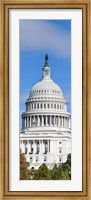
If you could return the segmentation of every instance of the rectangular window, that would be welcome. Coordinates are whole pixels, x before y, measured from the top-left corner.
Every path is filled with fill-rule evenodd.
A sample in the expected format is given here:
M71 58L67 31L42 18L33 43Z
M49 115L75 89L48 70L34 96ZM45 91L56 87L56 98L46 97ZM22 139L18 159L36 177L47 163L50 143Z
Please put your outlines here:
M61 162L61 157L59 157L59 162Z
M38 157L36 157L36 162L38 162Z
M47 160L47 158L45 156L44 159L45 163Z
M45 71L45 75L48 75L48 71L49 70Z

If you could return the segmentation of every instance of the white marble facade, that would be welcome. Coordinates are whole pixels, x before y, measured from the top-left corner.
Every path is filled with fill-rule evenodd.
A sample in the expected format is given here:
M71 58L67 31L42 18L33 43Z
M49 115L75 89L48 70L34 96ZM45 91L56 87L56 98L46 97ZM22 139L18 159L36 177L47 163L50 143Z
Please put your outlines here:
M38 168L42 163L46 163L49 168L53 167L55 163L57 164L65 162L67 158L68 153L71 153L71 134L70 121L71 115L67 111L67 103L60 88L50 77L50 68L48 64L48 57L46 54L45 59L45 64L43 68L43 71L42 80L35 85L34 86L30 92L29 97L26 102L26 111L22 113L22 129L20 135L20 148L22 153L25 154L26 159L29 163L29 167L32 168L30 167Z

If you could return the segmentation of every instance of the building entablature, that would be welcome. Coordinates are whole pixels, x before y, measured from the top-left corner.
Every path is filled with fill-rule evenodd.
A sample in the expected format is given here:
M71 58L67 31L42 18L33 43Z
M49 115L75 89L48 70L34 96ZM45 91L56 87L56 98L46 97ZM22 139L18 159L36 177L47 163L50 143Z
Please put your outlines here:
M49 115L49 110L45 110L44 112L41 112L41 110L38 110L38 113L37 111L25 112L22 113L22 117L26 117L31 115L32 116L46 116L44 115L49 116L56 116L61 117L59 116L66 117L71 117L71 114L68 112L60 111L62 112L58 111L54 112L54 110L50 110L50 114Z
M35 132L42 134L43 131L43 135L45 132L46 134L49 133L47 134L54 133L52 134L57 133L61 132L59 133L66 132L71 132L71 129L70 128L62 127L56 127L58 126L52 127L53 126L49 127L45 126L47 127L34 127L22 129L21 132L25 132L25 134L29 133L29 134L33 133L37 133Z
M43 135L33 135L35 134L31 135L27 134L28 135L24 134L20 134L20 140L28 140L26 141L33 140L50 140L48 139L52 140L56 140L54 139L59 140L65 140L65 138L71 139L69 138L71 138L71 134L70 136L68 133L66 135L65 133L65 137L63 134L57 135L59 134L55 134L45 135L47 134Z
M46 102L44 101L48 102L47 101L55 102L66 103L67 104L66 100L61 98L62 97L58 97L54 96L56 97L50 96L43 96L45 97L41 96L39 97L28 99L27 99L26 103L37 102L44 102L42 101Z

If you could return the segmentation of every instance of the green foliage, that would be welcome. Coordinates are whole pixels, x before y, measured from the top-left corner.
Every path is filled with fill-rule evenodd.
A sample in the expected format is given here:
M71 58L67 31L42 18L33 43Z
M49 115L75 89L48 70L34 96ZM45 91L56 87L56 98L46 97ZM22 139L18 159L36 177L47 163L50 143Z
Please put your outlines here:
M67 157L67 159L66 163L68 163L71 167L71 153L69 153Z
M57 168L57 165L54 165L54 167L51 171L50 169L51 176L51 179L54 180L69 180L70 178L70 171L71 169L69 164L65 163L62 163L64 164L60 164Z
M39 168L38 170L35 170L34 178L32 179L37 180L50 180L51 176L50 177L50 172L47 167L45 163L43 163Z
M27 169L28 165L28 161L27 163L24 155L20 153L20 180L30 180L31 179L30 176L30 170Z

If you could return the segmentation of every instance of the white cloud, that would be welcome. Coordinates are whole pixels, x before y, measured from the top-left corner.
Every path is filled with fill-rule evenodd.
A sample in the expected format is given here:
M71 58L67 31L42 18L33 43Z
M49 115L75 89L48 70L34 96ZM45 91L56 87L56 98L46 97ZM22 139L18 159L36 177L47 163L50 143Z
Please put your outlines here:
M22 20L20 23L20 46L22 50L39 50L39 51L43 50L50 51L56 55L56 56L65 57L70 57L70 31L64 28L63 27L59 29L59 26L57 26L53 24L47 23L46 21L34 20Z

